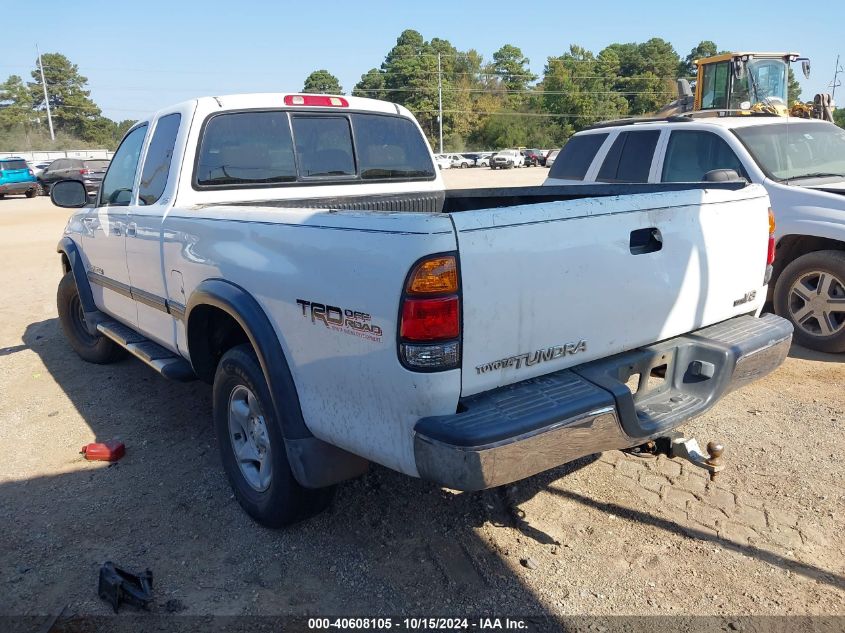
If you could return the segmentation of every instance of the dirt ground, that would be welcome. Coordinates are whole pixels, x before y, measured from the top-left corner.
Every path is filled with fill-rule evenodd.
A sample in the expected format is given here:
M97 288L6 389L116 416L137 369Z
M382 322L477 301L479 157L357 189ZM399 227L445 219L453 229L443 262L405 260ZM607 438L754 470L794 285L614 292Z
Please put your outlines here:
M86 364L74 355L59 332L54 297L61 270L55 249L68 213L42 199L0 199L0 549L0 614L107 615L111 608L96 597L97 570L105 560L155 573L155 612L190 614L509 614L549 616L592 614L693 614L704 615L845 614L845 436L845 357L823 355L795 347L783 367L766 379L725 399L707 414L683 427L703 444L713 438L725 442L729 468L712 484L698 471L666 459L642 460L613 452L585 459L499 490L460 494L374 466L366 476L338 487L332 509L305 523L280 532L260 528L238 508L222 472L210 423L210 388L203 383L171 384L134 359L103 367ZM444 175L450 187L540 184L547 170L537 168L502 172L452 169ZM112 467L83 461L78 449L87 442L120 437L127 445L127 456Z

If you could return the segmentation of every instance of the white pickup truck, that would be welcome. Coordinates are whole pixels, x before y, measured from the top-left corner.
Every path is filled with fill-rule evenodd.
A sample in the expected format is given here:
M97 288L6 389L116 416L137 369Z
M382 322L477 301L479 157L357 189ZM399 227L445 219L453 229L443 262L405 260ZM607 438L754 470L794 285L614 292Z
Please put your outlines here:
M792 321L796 340L800 345L827 352L845 352L845 130L825 121L767 116L701 116L686 115L662 119L630 119L602 124L574 135L560 153L545 184L553 186L606 182L670 183L703 181L706 173L728 170L752 183L760 184L768 192L776 221L776 260L769 292L775 313Z
M55 205L77 207L58 246L65 274L57 292L61 326L72 347L87 361L106 364L128 351L167 377L184 380L196 377L213 384L213 415L224 467L242 507L264 525L280 526L308 516L326 504L331 485L363 473L370 461L456 489L477 490L512 482L594 452L642 446L712 406L721 396L774 370L787 355L793 328L773 315L758 319L771 262L768 198L761 187L738 182L695 185L605 185L583 189L545 187L445 192L430 149L414 117L400 105L364 99L321 95L267 94L201 98L164 109L126 133L93 203L78 182L60 181L50 191Z

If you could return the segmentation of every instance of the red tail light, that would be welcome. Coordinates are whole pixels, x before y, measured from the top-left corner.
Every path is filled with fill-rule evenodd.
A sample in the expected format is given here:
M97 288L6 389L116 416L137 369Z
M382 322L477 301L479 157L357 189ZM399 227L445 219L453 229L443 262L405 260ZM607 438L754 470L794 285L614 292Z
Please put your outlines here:
M403 304L400 337L407 340L418 341L436 341L456 338L460 332L459 299L456 295L434 299L406 299Z
M91 170L87 169L80 169L79 172L79 174L83 175L87 175L91 173Z
M460 365L461 306L459 277L456 257L451 254L441 254L425 258L417 263L408 275L402 300L399 329L399 358L407 368L419 371L439 371L456 368Z

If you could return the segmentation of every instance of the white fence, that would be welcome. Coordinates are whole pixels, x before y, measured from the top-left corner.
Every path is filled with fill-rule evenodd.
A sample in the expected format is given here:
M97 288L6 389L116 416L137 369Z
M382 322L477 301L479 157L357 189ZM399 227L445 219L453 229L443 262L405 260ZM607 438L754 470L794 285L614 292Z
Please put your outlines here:
M102 149L95 149L93 150L44 151L20 152L0 152L0 158L15 157L23 158L24 160L36 162L64 158L95 159L111 159L114 153L113 151Z

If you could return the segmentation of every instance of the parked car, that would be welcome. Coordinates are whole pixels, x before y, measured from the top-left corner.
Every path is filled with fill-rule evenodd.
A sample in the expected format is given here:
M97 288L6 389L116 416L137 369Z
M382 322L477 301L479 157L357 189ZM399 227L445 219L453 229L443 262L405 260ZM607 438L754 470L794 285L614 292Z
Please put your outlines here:
M489 161L491 169L509 169L521 167L524 165L524 157L520 150L514 149L508 149L497 152Z
M460 155L468 161L468 167L477 167L477 162L481 154L475 153L465 153Z
M363 473L370 461L457 490L478 490L512 482L589 454L662 442L676 426L713 406L722 396L769 373L785 359L791 340L790 323L774 315L757 318L765 297L765 268L771 263L769 201L762 187L743 183L694 183L682 187L619 185L583 195L571 188L446 193L423 132L410 112L401 105L353 97L293 94L204 97L166 108L126 132L92 205L80 180L57 182L51 191L52 202L75 210L58 245L63 275L56 294L60 325L71 347L87 362L106 364L128 352L168 378L211 382L212 415L224 470L243 509L264 525L279 526L305 518L328 504L332 485ZM639 374L636 395L625 384Z
M90 195L96 194L110 161L106 159L91 159L61 158L53 161L44 169L38 177L38 181L44 195L48 195L53 184L61 180L78 180L84 184Z
M522 151L525 158L525 166L545 166L545 161L546 161L544 153L540 150L534 149L527 149Z
M441 170L445 168L448 169L453 166L453 161L450 155L446 154L436 154L435 157L435 162L437 166Z
M476 160L476 167L490 167L490 158L495 154L492 152L481 152Z
M553 149L547 153L544 166L550 168L553 164L560 150L558 149Z
M770 197L776 223L775 245L778 254L768 291L775 313L791 320L796 330L795 340L806 347L827 352L845 352L845 131L829 122L775 117L729 116L701 118L684 118L641 123L607 124L575 134L561 151L544 184L615 182L665 183L698 182L731 174L764 186Z
M45 161L27 161L27 164L32 171L36 177L40 176L44 169L51 164L52 160L47 160Z
M29 198L34 197L37 192L37 180L32 171L28 166L24 159L15 157L10 157L6 158L0 158L0 199L11 194L22 194Z

